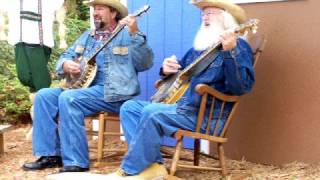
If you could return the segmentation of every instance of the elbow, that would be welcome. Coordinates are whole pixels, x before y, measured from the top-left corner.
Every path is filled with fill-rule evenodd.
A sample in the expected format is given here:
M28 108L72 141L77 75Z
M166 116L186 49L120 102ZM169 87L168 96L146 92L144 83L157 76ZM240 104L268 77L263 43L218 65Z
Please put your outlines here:
M153 65L154 64L153 59L147 58L145 58L142 63L139 64L141 65L136 66L136 70L139 72L145 71L151 68Z
M231 92L231 94L236 95L238 96L243 95L250 92L252 90L254 83L254 81L250 81L252 80L246 82L242 83L244 82L241 83L241 82L234 84L229 87L229 92Z

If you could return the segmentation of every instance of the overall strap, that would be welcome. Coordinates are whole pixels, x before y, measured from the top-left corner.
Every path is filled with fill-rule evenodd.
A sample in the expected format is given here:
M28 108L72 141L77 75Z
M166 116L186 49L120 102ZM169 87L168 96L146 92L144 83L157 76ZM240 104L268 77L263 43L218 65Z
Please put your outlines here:
M23 0L20 0L20 42L22 42L22 22L21 13L23 9Z
M43 45L43 33L42 18L42 0L38 0L38 13L40 16L40 21L38 21L39 29L39 37L40 45Z
M24 20L37 21L38 23L39 35L39 39L40 45L43 45L43 35L42 18L42 5L41 0L38 0L38 13L37 13L30 11L24 11L23 8L23 0L20 0L20 42L22 42L22 23L23 25L22 20Z

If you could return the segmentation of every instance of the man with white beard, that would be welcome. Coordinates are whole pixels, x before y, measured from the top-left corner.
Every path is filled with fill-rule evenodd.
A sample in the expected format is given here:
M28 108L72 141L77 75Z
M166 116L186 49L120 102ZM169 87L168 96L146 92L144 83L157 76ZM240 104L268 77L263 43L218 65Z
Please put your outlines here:
M217 55L208 67L201 72L191 77L190 85L187 91L176 103L172 104L157 103L137 100L130 100L125 102L120 109L121 122L128 145L128 151L122 162L120 169L117 172L109 174L106 179L159 179L164 178L167 174L160 151L161 139L164 136L172 136L177 130L181 129L194 131L196 126L196 119L201 99L200 95L195 92L196 85L202 83L210 86L223 93L234 95L241 95L250 91L254 83L254 71L252 65L252 50L246 41L237 37L232 30L246 19L245 14L242 8L226 0L193 0L190 2L202 10L202 24L198 32L194 41L194 47L189 50L180 61L174 55L164 60L160 73L163 78L176 73L185 68L197 59L207 48L211 47L214 43L221 42L222 47L217 51ZM224 113L227 118L233 104L227 104Z

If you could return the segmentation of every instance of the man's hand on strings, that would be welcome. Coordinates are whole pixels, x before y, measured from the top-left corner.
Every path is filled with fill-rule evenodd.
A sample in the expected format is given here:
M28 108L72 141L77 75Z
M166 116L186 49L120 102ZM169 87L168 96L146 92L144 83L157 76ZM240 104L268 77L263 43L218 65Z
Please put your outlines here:
M77 63L71 60L67 60L69 61L65 61L63 64L63 68L64 72L74 75L79 75L81 70L80 68L80 64Z
M233 31L229 30L225 31L220 37L220 41L223 47L223 50L230 50L236 47L237 40L237 36L236 35Z
M119 23L123 25L127 25L128 28L130 33L134 33L138 32L138 28L137 24L136 19L134 16L130 15L126 16L125 18L121 19Z
M181 67L177 60L176 56L175 55L171 55L173 56L164 59L162 67L163 69L163 73L166 75L177 73Z

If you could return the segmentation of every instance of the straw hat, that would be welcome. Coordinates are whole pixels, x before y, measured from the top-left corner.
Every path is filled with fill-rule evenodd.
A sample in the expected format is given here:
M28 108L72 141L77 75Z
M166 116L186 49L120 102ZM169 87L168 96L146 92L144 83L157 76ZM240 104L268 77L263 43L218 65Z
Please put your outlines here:
M92 6L97 5L104 5L115 8L120 14L122 19L128 15L128 11L126 7L119 1L121 0L94 0L90 2L88 2L88 5Z
M244 10L239 6L233 3L229 0L190 0L190 3L196 6L201 9L212 6L215 7L223 9L230 13L238 22L239 23L243 23L246 19L246 14Z

